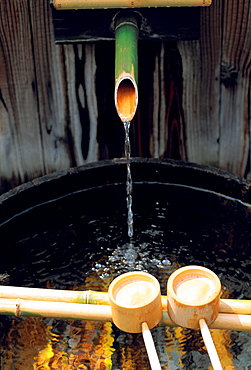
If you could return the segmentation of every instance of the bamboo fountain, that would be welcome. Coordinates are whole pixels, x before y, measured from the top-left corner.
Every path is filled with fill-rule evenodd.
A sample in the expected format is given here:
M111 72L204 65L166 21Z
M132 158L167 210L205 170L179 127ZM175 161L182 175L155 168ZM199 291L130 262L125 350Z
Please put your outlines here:
M196 330L200 329L214 369L222 369L209 329L251 331L251 300L231 299L221 298L221 282L214 273L202 266L184 266L166 277L167 285L167 294L161 295L161 288L157 278L145 272L133 271L117 275L110 285L108 291L48 289L26 287L0 286L0 315L7 315L52 318L70 320L84 320L114 323L119 330L129 333L142 333L150 364L152 369L162 369L152 334L150 330L163 326ZM114 91L115 105L118 115L123 123L131 122L136 112L139 98L138 87L138 63L137 46L142 23L141 7L188 7L210 6L211 0L181 0L177 1L167 0L150 0L130 2L126 0L107 0L105 6L109 9L121 8L113 17L113 24L115 36L115 87ZM66 187L48 197L47 181L38 181L39 191L45 187L40 203L35 205L29 193L23 205L22 197L26 197L26 190L33 191L33 184L1 198L4 217L1 221L0 227L3 231L24 215L46 205L90 189L102 189L105 185L118 187L124 183L120 178L126 164L128 170L128 161L116 160L109 164L109 169L101 164L102 180L97 180L96 176L89 176L94 168L85 168L77 174L72 170L65 174L55 175L52 182L59 180L60 184L66 182ZM189 180L189 184L179 183L184 174L180 176L177 171L177 163L164 162L152 170L151 183L165 183L196 190L200 185L201 168L195 166L192 170L196 175L194 182ZM238 195L233 196L233 191L228 191L229 179L223 179L224 189L220 195L213 189L205 189L212 197L217 196L224 198L220 205L230 202L237 203L249 210L250 197L247 184L233 178L233 183ZM66 11L80 9L102 9L104 4L86 0L53 0L54 9ZM145 182L149 172L143 169L151 166L155 162L138 160L135 171L133 162L133 180L138 184ZM84 174L85 189L79 189L74 183L74 175ZM9 214L9 202L13 205L13 194L22 200L20 205L15 201L15 214ZM215 293L207 295L207 299L201 298L209 288L208 279L214 283ZM186 293L187 289L192 292L199 290L197 298L193 300ZM19 243L27 238L21 227ZM211 176L210 169L205 169L206 177ZM87 224L92 224L93 220L89 218ZM225 177L221 172L217 177ZM169 174L161 177L168 170Z

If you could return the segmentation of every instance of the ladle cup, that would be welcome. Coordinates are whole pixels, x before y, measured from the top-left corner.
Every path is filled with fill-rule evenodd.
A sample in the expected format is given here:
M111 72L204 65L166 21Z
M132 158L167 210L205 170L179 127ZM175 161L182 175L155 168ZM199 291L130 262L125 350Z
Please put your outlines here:
M167 284L168 312L171 319L180 326L195 329L199 329L199 320L204 318L209 326L216 318L219 312L221 289L221 284L217 275L209 269L199 266L186 266L175 271L169 278Z
M135 271L123 274L114 279L110 285L108 291L112 314L113 321L118 328L126 332L133 333L138 333L142 332L142 323L145 321L150 329L158 325L162 317L162 305L159 281L153 276L144 272Z
M175 271L169 278L167 284L167 305L170 318L177 324L183 327L195 329L200 329L204 341L212 364L215 370L223 370L208 327L218 316L220 303L221 285L220 281L217 275L209 269L199 266L186 266Z
M151 367L154 370L161 370L161 368L150 330L160 323L162 316L162 305L160 287L158 280L153 276L147 273L135 271L120 275L110 284L108 292L110 301L113 323L120 329L126 332L133 333L142 333L147 352Z

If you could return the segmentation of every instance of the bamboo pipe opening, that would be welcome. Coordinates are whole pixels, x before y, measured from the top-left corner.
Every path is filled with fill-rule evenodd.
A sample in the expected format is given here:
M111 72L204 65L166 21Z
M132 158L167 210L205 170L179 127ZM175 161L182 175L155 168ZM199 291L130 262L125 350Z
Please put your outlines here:
M126 10L118 13L115 19L115 94L114 92L115 105L117 112L122 122L129 122L134 118L138 103L138 89L137 85L138 73L138 42L139 24L140 22L138 14L130 10Z
M133 118L135 114L137 108L138 102L138 89L135 80L128 74L123 75L117 82L115 88L115 105L119 116L122 122L130 122Z

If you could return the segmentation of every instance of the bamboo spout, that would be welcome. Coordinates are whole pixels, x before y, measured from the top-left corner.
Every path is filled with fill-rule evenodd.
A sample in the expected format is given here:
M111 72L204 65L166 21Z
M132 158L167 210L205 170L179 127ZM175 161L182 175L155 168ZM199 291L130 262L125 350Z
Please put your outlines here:
M119 116L122 122L129 122L134 118L138 103L138 89L137 85L138 73L138 53L137 49L138 33L138 26L136 17L133 12L127 11L118 14L116 22L115 33L115 105Z

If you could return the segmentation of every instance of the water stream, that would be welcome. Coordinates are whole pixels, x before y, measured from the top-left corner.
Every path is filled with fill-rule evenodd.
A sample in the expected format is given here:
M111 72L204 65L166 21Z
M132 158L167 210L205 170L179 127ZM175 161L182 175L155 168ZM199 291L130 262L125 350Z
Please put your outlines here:
M130 122L124 122L125 136L125 157L127 161L127 169L126 192L127 214L127 220L129 243L124 244L122 248L124 252L123 258L129 269L130 270L134 270L137 268L136 265L137 253L133 241L133 219L132 202L132 198L133 186L131 172L130 158L131 154L131 149L129 133L130 129Z
M127 172L126 191L127 195L126 197L128 214L127 217L128 231L128 235L130 239L131 240L133 236L133 221L132 200L132 193L133 189L131 171L130 162L131 150L129 134L130 126L130 122L124 122L125 134L125 156L127 161Z

